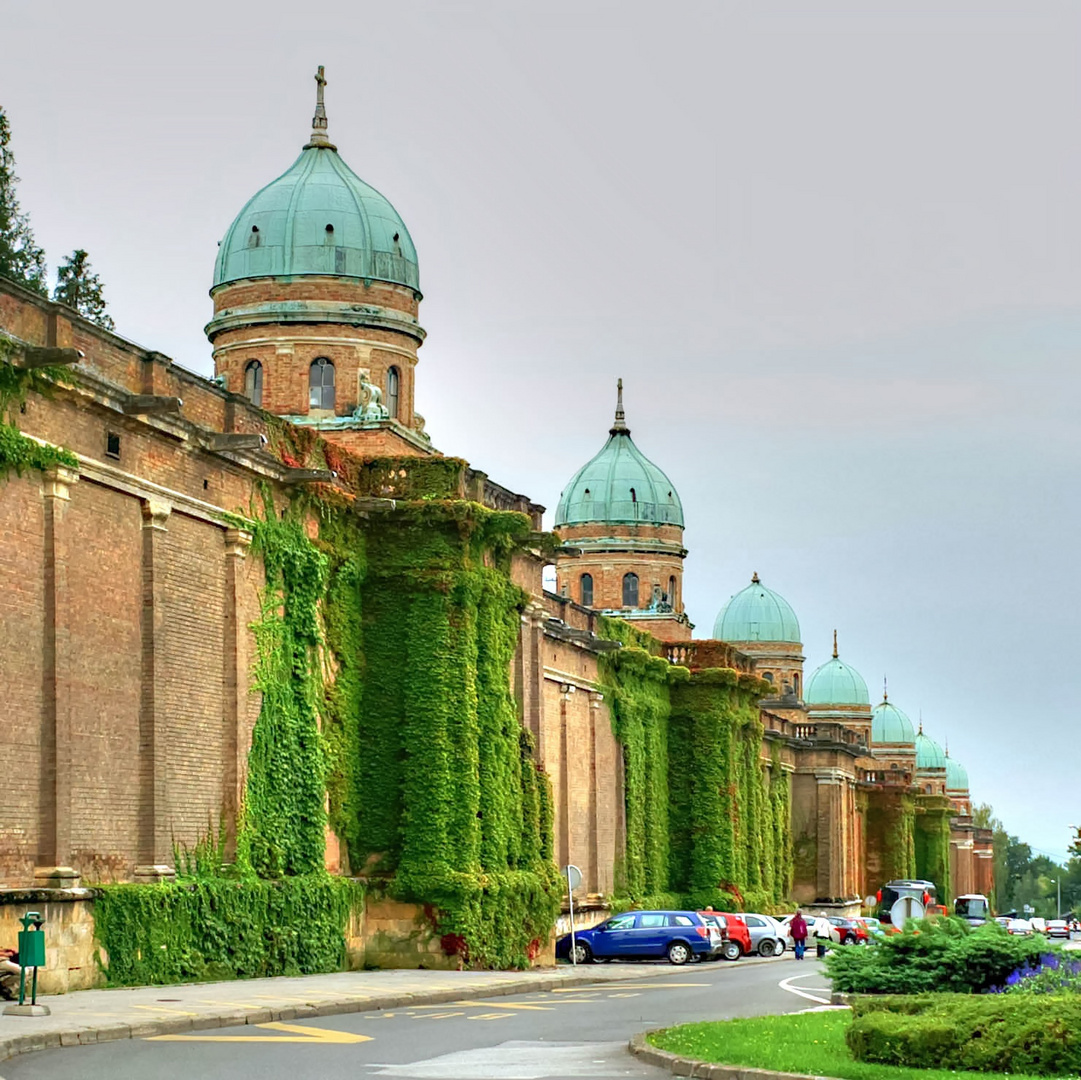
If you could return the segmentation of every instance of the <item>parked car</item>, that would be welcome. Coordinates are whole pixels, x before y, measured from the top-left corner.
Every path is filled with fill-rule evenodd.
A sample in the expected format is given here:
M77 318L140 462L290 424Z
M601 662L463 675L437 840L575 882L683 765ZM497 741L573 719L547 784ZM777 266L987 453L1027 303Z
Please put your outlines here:
M728 943L728 924L725 916L711 910L697 912L708 926L715 927L720 933L720 939L709 955L701 956L701 960L705 961L720 960L724 954L725 947Z
M750 930L744 920L744 916L726 912L715 912L711 911L699 912L699 916L710 915L719 915L725 919L727 939L722 946L721 954L725 960L737 960L753 951Z
M840 944L866 944L869 939L869 934L867 929L858 918L828 916L828 921L831 927L831 939Z
M873 917L860 917L857 921L862 924L868 933L868 939L885 937L885 930L880 920Z
M742 916L743 920L746 924L749 932L751 944L750 949L762 957L769 957L783 952L785 947L784 938L778 934L777 925L769 917L757 914L749 913Z
M1047 928L1047 920L1040 917L1033 917L1028 920L1031 924L1033 931L1040 933L1045 933Z
M788 938L780 920L772 916L764 916L767 920L775 929L777 936L777 955L782 954L788 945Z
M1033 933L1033 928L1030 921L1023 919L1010 919L1006 927L1008 934L1019 936L1031 936Z
M1048 937L1056 937L1069 938L1070 934L1069 924L1063 919L1057 919L1048 921L1045 932Z
M681 965L696 957L708 956L723 945L719 927L706 924L699 914L688 911L645 911L624 913L612 917L596 927L574 934L575 963L590 963L594 960L666 958L673 964ZM565 934L556 941L557 958L570 959L571 934Z

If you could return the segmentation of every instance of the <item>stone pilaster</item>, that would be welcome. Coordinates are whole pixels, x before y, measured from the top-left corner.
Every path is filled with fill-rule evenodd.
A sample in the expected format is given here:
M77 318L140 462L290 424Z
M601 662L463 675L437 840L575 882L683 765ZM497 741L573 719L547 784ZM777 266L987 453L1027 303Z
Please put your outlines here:
M247 671L246 628L241 614L240 591L242 587L243 563L252 542L252 533L231 527L225 531L225 597L223 659L222 803L225 827L225 857L230 862L235 856L237 823L244 780L244 763L246 756L246 735L243 731L247 694Z
M67 569L71 539L66 518L71 496L71 487L80 480L78 472L64 467L57 467L46 472L43 479L44 513L44 714L42 758L40 848L34 878L50 887L76 887L80 879L71 866L72 774L72 728L74 708L74 693L71 680L71 621L72 599L67 580Z
M599 817L599 788L602 771L598 756L598 725L605 719L601 706L605 697L601 692L592 691L588 693L589 701L590 767L589 780L589 817L590 829L589 833L592 874L592 879L586 883L588 892L598 894L605 891L602 886L603 867L612 859L604 860L600 840Z
M167 676L165 665L165 586L162 573L167 539L167 524L172 508L167 501L147 497L142 503L143 531L142 574L142 683L140 719L141 803L140 857L135 870L136 881L165 881L173 875L171 835L169 825L169 804L166 718L157 700Z

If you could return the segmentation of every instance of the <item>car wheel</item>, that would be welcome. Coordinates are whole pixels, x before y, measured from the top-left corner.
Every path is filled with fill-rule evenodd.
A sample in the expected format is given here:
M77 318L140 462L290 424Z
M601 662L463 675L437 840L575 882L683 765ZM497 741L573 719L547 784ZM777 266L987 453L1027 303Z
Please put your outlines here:
M682 965L688 962L692 955L689 946L682 942L677 941L670 944L667 951L667 956L670 963L674 965Z
M742 955L742 950L738 942L730 941L724 944L722 951L722 955L724 959L731 961L739 960Z
M770 957L774 955L775 949L774 942L769 939L763 939L758 946L758 952L761 957Z
M846 934L844 938L842 943L848 945L855 944L857 939L854 934Z
M588 964L593 962L593 955L589 945L583 942L576 942L573 951L573 959L576 964Z

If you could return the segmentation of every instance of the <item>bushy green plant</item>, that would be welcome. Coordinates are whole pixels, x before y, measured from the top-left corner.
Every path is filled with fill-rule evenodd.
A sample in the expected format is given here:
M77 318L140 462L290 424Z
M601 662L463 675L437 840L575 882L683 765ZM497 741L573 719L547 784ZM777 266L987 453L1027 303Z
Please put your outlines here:
M835 991L877 994L915 994L931 992L979 993L1004 984L1011 973L1026 965L1038 962L1040 955L1049 949L1044 938L1013 937L994 922L974 929L959 918L911 921L902 933L888 935L865 949L833 950L827 958L827 969Z
M1077 1075L1081 1068L1081 998L1068 994L1049 999L1050 1008L1034 1009L1029 1001L1004 995L974 996L937 995L918 999L883 999L874 1003L857 1002L854 1018L845 1039L856 1060L905 1068L944 1068L985 1072L1031 1073L1037 1075Z

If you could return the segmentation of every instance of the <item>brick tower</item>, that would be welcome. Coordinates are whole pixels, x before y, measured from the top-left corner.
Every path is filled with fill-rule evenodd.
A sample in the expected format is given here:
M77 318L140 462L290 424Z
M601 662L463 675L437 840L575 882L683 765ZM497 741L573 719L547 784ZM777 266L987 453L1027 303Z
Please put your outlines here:
M616 415L604 448L575 474L560 496L553 526L566 544L581 554L559 556L556 565L558 591L583 605L639 623L661 641L689 640L693 627L685 613L682 595L683 561L687 553L682 541L684 521L679 497L667 475L642 454L632 440L623 409L622 382L618 382Z
M316 74L317 102L310 136L295 164L248 200L220 243L213 284L214 316L205 330L213 346L216 374L230 390L302 426L309 426L354 451L375 454L431 454L422 418L414 411L414 371L425 334L418 321L420 294L416 252L406 226L389 201L350 170L327 137L323 67Z

